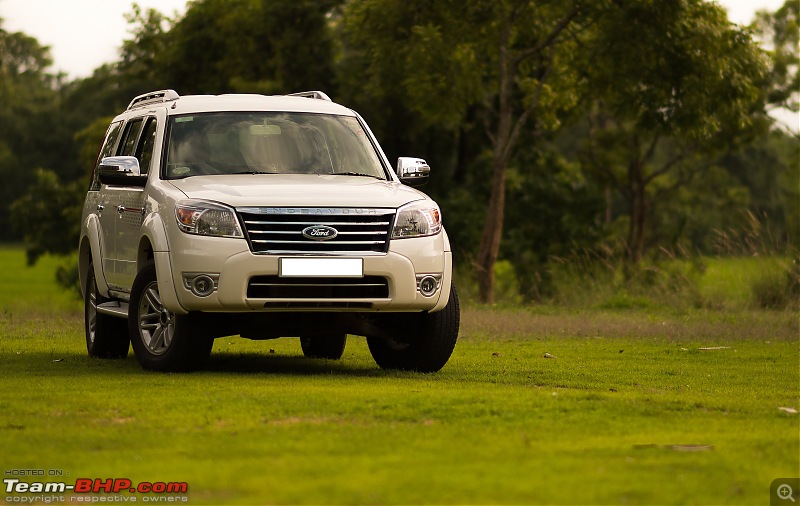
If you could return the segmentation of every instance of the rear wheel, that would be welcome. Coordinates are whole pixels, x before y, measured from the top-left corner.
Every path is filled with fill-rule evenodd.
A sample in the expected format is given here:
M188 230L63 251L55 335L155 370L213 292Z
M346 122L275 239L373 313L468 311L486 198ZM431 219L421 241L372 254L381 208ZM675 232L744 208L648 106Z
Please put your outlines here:
M213 345L213 336L198 325L192 315L177 315L165 308L162 303L154 264L150 262L138 274L133 284L129 309L128 328L135 356L144 369L163 371L189 371L201 368L209 358Z
M319 358L324 359L337 360L342 357L346 344L346 334L334 334L330 335L301 336L300 339L301 346L304 356L308 358Z
M411 327L397 332L397 339L387 339L375 337L367 337L368 347L376 363L383 369L396 369L423 372L435 372L441 369L448 361L454 349L458 334L460 322L460 308L455 286L451 285L450 298L448 304L439 312L421 314Z
M87 272L84 297L85 309L85 334L87 350L89 356L104 358L127 358L129 347L129 341L126 320L97 312L97 305L110 301L99 294L94 273L93 263L89 263Z

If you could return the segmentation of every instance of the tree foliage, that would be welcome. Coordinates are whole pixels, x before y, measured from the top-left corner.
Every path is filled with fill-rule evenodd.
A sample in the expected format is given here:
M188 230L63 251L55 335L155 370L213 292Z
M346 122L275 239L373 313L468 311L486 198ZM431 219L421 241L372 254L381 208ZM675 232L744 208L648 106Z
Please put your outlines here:
M0 207L0 238L7 239L17 238L10 224L7 204L15 199L34 179L34 168L46 166L55 160L53 146L58 137L54 135L59 127L51 125L51 117L57 106L56 78L45 72L52 62L48 48L40 45L37 40L23 33L10 33L0 28L0 105L0 160L0 201L7 205Z
M690 183L696 175L712 166L719 152L731 149L750 139L764 126L764 87L767 81L763 55L745 30L731 24L721 7L699 0L642 1L609 8L599 20L590 42L592 49L587 73L591 91L590 130L586 143L587 169L620 193L626 201L629 230L627 239L629 260L638 264L647 248L648 222L652 206L671 196L673 191Z
M308 0L279 0L267 2L259 0L200 0L192 3L184 16L173 21L169 31L163 32L165 18L151 9L145 16L137 12L132 20L137 27L134 32L137 37L123 50L131 66L151 71L151 81L159 81L184 93L252 92L274 94L294 89L330 89L334 80L332 43L325 16L337 4L335 0L318 1Z
M797 72L800 65L800 57L797 50L800 45L800 2L796 0L786 0L782 7L775 12L759 11L752 26L760 38L766 42L766 48L770 55L770 78L767 86L769 103L796 112L800 111L800 77Z

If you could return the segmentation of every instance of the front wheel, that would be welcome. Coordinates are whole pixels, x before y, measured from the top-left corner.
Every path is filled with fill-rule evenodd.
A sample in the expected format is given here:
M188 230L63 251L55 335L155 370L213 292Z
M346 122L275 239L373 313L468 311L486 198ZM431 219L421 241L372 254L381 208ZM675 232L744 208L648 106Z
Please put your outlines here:
M346 343L346 334L335 334L331 335L301 336L300 339L301 346L304 356L308 358L316 358L334 360L338 360L342 357Z
M412 329L404 329L408 336L401 336L399 332L397 339L387 339L375 337L367 337L368 347L376 363L383 369L395 369L422 372L435 372L440 370L448 361L454 349L460 325L460 308L455 286L451 285L450 297L447 305L440 312L420 314Z
M160 371L189 371L201 368L209 358L213 345L213 337L204 329L197 325L191 315L177 315L165 308L162 304L154 262L150 262L138 273L132 288L128 320L128 329L135 356L144 369Z

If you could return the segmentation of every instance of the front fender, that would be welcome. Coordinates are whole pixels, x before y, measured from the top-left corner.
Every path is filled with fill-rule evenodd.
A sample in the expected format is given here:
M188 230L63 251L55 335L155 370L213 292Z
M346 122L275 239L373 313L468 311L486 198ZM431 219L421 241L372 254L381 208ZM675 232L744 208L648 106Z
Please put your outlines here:
M147 238L152 248L152 252L169 252L169 245L166 232L166 228L159 213L150 213L145 218L142 224L142 235Z
M179 304L171 263L169 245L166 232L166 227L159 213L149 213L142 224L142 235L138 255L138 270L142 269L146 263L152 258L156 268L156 275L159 282L159 291L164 307L178 314L187 314L187 311Z

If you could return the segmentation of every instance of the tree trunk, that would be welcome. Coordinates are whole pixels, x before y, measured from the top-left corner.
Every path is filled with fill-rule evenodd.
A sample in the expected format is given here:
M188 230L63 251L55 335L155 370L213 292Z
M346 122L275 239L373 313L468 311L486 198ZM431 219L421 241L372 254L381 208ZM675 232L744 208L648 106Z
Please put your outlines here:
M502 235L505 204L506 169L521 130L538 105L540 86L531 98L531 103L525 106L515 121L514 114L515 77L522 62L530 58L541 56L550 45L554 43L561 33L570 23L579 12L579 7L575 8L557 24L546 38L534 46L511 55L510 50L512 31L520 11L515 6L508 13L499 33L498 90L497 126L493 134L489 135L493 145L492 168L492 189L487 216L479 248L477 274L481 302L490 304L494 302L494 265L498 257ZM545 58L545 62L541 63L539 78L542 84L549 74L553 58Z
M512 103L513 85L513 77L508 60L507 45L510 29L507 24L502 30L499 50L498 97L498 121L493 140L492 173L492 188L487 215L479 248L477 263L477 276L479 288L479 298L482 303L494 304L494 265L498 257L502 233L505 203L505 174L513 142L512 137L513 109Z
M644 251L646 226L647 204L646 187L643 176L643 163L640 159L630 163L628 172L630 196L629 201L630 219L628 241L628 257L629 261L632 265L636 265L641 261Z
M505 173L507 161L502 159L502 155L496 152L493 158L492 183L492 190L488 210L478 254L477 276L479 288L479 298L482 303L494 304L494 265L498 256L502 234L505 202Z

